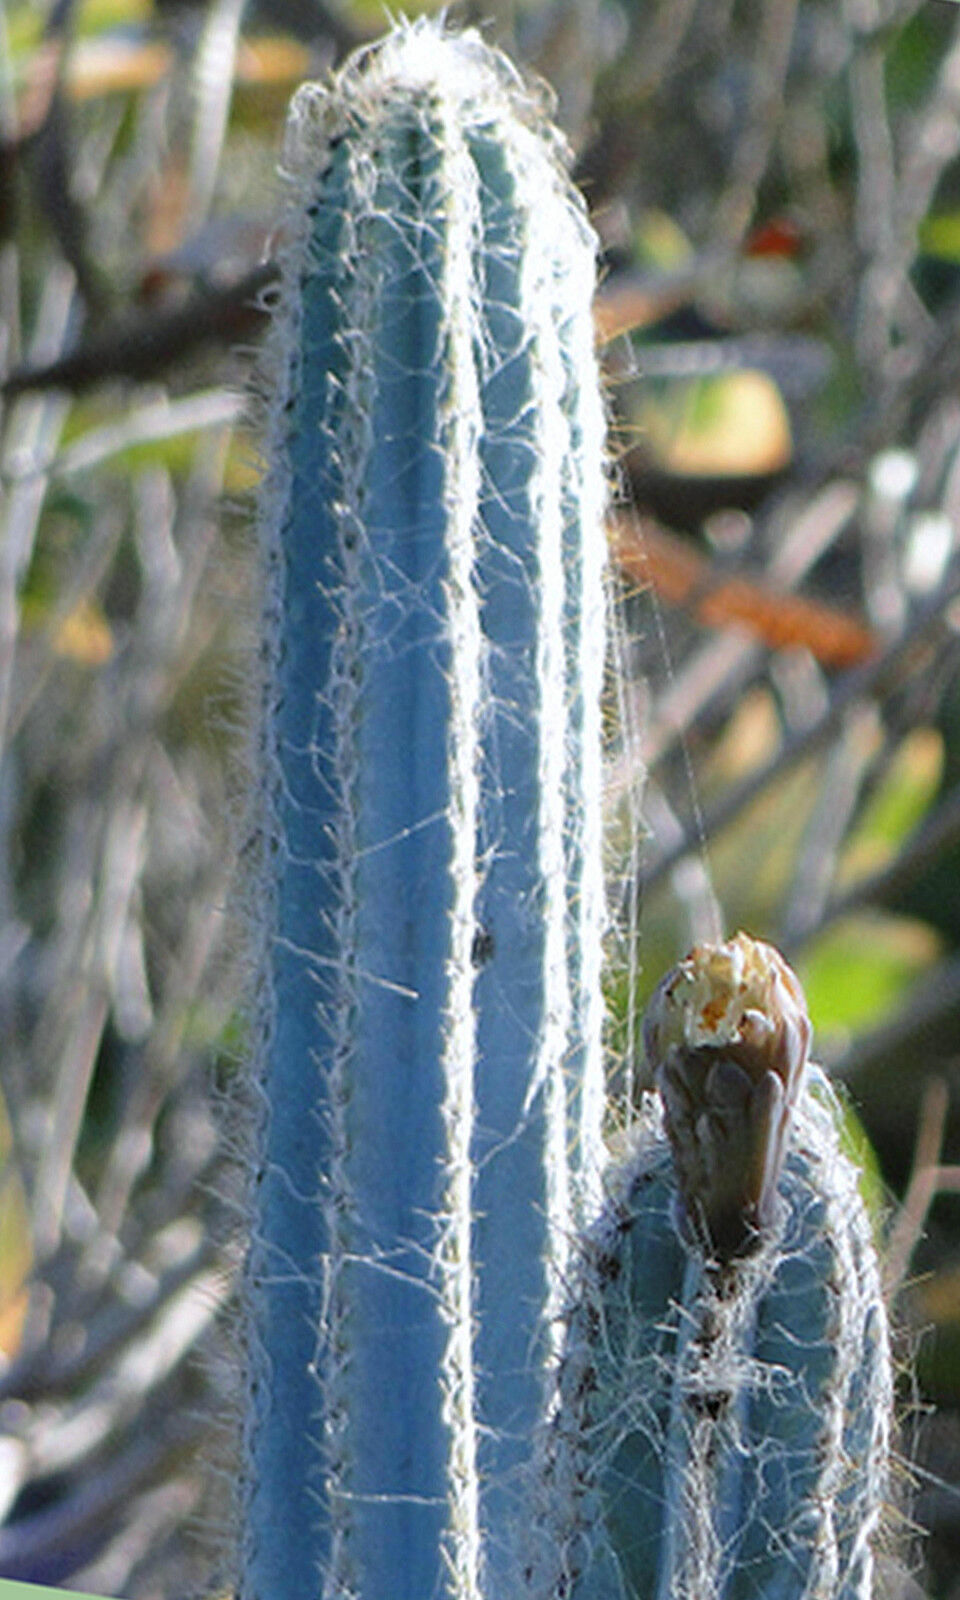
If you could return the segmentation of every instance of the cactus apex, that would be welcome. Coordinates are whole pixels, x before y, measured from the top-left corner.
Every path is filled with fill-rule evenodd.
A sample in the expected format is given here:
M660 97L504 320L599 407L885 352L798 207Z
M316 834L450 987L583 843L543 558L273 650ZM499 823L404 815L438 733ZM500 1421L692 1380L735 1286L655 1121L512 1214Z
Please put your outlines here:
M304 82L291 100L285 137L284 162L289 173L314 177L330 143L350 127L367 121L382 122L384 107L399 100L411 105L420 95L428 100L439 95L447 105L456 106L464 129L490 125L506 116L536 131L542 149L550 149L561 169L570 166L570 152L561 132L549 121L554 109L554 94L546 82L521 74L507 55L486 43L476 29L456 30L442 16L398 20L386 36L352 53L328 82Z

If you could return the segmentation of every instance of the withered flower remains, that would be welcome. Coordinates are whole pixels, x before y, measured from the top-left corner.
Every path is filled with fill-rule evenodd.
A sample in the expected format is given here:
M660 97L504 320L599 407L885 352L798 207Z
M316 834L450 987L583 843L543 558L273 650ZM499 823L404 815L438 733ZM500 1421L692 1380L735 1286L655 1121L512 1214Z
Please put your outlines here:
M662 1098L682 1202L689 1223L703 1246L723 1260L750 1249L770 1224L787 1144L791 1113L799 1094L811 1036L805 999L798 979L774 947L740 933L722 944L697 946L661 981L648 1006L643 1030L647 1059Z

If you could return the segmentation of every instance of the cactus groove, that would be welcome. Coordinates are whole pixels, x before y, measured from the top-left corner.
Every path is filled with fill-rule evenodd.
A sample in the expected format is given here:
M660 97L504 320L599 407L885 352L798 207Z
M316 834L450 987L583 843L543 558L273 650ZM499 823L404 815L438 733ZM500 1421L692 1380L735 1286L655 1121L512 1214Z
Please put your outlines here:
M260 515L268 569L266 971L260 1158L246 1283L252 1364L243 1600L352 1596L373 1600L505 1595L575 1217L599 1165L603 1091L599 965L602 932L600 694L604 647L604 422L590 320L596 244L538 100L478 37L418 22L349 64L328 89L302 89L291 112L290 150L295 192L271 348L269 468Z

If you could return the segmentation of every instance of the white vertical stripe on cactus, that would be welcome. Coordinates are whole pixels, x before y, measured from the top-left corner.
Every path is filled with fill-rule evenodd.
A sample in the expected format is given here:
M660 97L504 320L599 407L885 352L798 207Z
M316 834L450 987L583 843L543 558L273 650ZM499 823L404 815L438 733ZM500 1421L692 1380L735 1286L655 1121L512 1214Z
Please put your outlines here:
M570 725L567 734L577 791L571 798L567 823L568 938L573 952L575 1009L570 1048L583 1054L577 1070L569 1073L577 1099L571 1124L575 1211L579 1219L593 1212L599 1199L600 1174L604 1159L603 1130L606 1101L606 1072L604 1054L603 938L607 919L604 877L602 729L601 716L607 625L605 521L609 491L605 457L607 421L603 403L591 307L595 265L592 253L582 252L570 261L568 336L565 355L572 438L566 461L567 518L575 518L581 529L574 556L565 548L568 655L566 703Z
M473 1176L472 1161L476 1027L473 1000L474 969L472 959L478 874L476 854L480 804L480 731L484 649L474 567L480 487L479 441L483 428L477 355L483 344L476 265L481 246L481 218L477 170L465 145L460 121L448 102L442 106L445 180L448 196L448 240L444 293L449 371L444 413L448 443L444 493L449 517L447 594L449 611L451 716L449 747L451 803L455 815L450 868L454 885L447 1027L443 1061L446 1086L443 1113L448 1139L448 1160L439 1245L440 1291L450 1328L442 1376L445 1391L444 1417L450 1430L450 1589L454 1600L479 1600L481 1551L473 1346Z
M520 314L529 348L532 406L538 418L536 461L528 491L532 518L537 528L537 633L535 671L539 703L538 794L538 848L543 927L543 983L542 1022L521 1113L527 1119L538 1093L544 1096L548 1275L544 1311L548 1348L556 1335L565 1274L567 1245L572 1233L568 1138L569 1116L566 1062L571 1016L571 977L568 969L566 872L567 770L573 756L569 735L570 698L563 639L565 600L563 536L565 462L571 449L570 419L564 408L566 386L558 316L556 240L569 228L569 203L566 196L544 187L538 149L528 153L526 131L518 128L514 147L506 149L519 206L533 222L522 258L519 289Z

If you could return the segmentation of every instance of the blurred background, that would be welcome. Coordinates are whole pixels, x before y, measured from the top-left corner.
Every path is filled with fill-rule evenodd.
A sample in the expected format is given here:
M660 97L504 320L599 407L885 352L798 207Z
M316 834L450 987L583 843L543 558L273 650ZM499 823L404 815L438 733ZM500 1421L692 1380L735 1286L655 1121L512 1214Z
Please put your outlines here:
M807 986L820 1056L850 1091L849 1137L861 1146L886 1253L902 1358L899 1500L885 1595L960 1597L960 6L940 0L497 0L451 10L550 82L603 248L597 323L606 365L619 489L609 533L619 629L608 690L612 1114L644 1083L636 1020L645 994L693 940L744 927L781 945ZM249 395L283 194L277 173L288 94L384 28L383 8L366 0L0 0L0 1494L0 1575L141 1600L223 1593L217 1554L229 1516L236 1371L231 1309L239 1255L237 1107L251 1007L242 896L252 833L245 797L258 603L252 515L259 423Z

